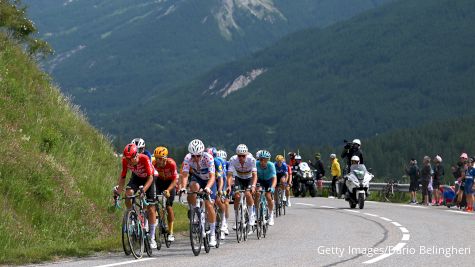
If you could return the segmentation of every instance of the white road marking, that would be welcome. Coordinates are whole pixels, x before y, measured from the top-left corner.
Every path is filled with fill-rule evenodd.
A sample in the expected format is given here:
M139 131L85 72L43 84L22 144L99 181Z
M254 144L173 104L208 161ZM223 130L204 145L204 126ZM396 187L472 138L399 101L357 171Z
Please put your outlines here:
M374 217L379 217L379 215L368 213L363 213L366 215Z
M388 218L384 217L380 217L381 219L386 221L391 222L392 220Z
M319 206L322 208L335 209L335 207L327 206Z
M410 234L403 234L403 236L401 240L404 241L408 241L410 238Z
M424 206L410 205L402 205L400 206L415 208L427 209L428 208Z
M356 213L361 213L358 211L354 210L350 210L346 209L345 211Z
M402 233L408 233L410 232L406 229L408 228L403 227L399 227L399 229L400 229Z
M391 222L392 224L398 227L403 226L397 222L393 222L395 221Z
M371 264L377 262L390 256L394 254L394 252L399 251L407 244L405 243L399 243L393 248L392 252L383 254L373 259L369 260L365 262L362 263L366 264Z
M147 261L155 259L156 258L143 258L141 259L134 260L128 261L115 263L111 264L103 265L94 266L97 267L108 267L124 265L129 264L145 261Z
M452 210L444 210L447 212L458 213L460 214L471 215L475 213L464 212L466 211Z
M307 206L316 206L314 204L302 203L295 203L295 204Z

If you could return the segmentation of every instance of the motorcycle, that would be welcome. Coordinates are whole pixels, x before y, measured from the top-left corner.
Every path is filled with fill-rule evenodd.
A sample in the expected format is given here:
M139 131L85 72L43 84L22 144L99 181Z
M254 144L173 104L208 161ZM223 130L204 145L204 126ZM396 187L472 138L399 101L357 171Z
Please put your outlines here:
M293 183L292 190L294 196L299 197L297 196L306 197L307 189L312 198L317 195L317 188L315 182L316 176L314 175L314 171L312 171L306 162L302 162L297 166L293 166Z
M347 188L345 195L345 200L349 202L350 208L355 208L358 204L359 209L363 209L365 200L368 195L369 186L370 182L374 176L373 174L369 173L364 164L359 164L351 167L350 173L345 176L345 184Z

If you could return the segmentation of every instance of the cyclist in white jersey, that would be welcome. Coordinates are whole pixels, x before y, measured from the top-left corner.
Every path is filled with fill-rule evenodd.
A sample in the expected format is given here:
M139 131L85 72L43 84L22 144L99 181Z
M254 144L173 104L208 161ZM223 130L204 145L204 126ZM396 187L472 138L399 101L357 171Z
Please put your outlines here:
M240 188L238 189L244 190L251 187L251 192L247 191L245 193L247 205L250 209L250 220L249 224L252 226L255 225L255 210L254 201L251 194L254 194L257 181L257 174L256 161L254 157L249 153L246 145L241 144L236 147L236 155L230 158L228 172L227 171L228 187L227 189L229 193L231 190L231 183L234 176L234 184ZM240 200L240 194L235 192L234 203L234 207L236 219L238 216L238 208ZM233 229L236 229L235 224Z
M204 152L205 147L201 140L196 139L191 141L188 147L189 153L185 156L181 175L182 177L182 188L186 188L187 180L191 173L190 192L198 192L200 188L202 189L210 195L210 200L205 200L208 221L210 224L210 246L216 246L215 226L216 216L213 205L216 198L215 167L213 156L208 153ZM196 207L196 195L191 193L188 197L188 203L190 203L192 208ZM186 189L181 190L186 192Z

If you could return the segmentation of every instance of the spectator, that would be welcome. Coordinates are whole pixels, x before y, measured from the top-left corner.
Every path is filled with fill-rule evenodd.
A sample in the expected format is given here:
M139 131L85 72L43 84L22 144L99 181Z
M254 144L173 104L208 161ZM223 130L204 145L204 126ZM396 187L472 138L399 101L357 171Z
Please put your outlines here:
M332 198L336 197L336 182L341 175L341 170L340 165L337 158L336 159L336 154L332 154L330 155L331 165L332 184L331 187L331 196L328 198Z
M408 204L416 204L417 202L416 197L416 193L419 189L419 184L420 172L419 168L415 159L411 159L409 165L406 169L406 173L410 178L410 185L409 190L411 194L411 200Z
M317 175L316 179L319 180L321 180L325 174L324 164L323 163L321 159L321 155L320 153L316 153L315 155L315 159L316 159L315 163L312 163L310 160L308 161L310 165L311 166L315 169L317 170L316 176Z
M458 206L461 206L463 200L465 177L467 166L468 156L466 153L462 153L455 169L454 173L453 173L457 183L458 187L456 185L456 191L457 189L456 196L456 202Z
M444 169L442 164L442 160L441 156L437 155L434 159L434 170L433 181L432 186L434 191L435 205L439 207L441 199L439 188L440 188L441 181L443 181L443 177L445 174Z
M465 177L465 190L466 204L467 202L466 211L469 212L473 212L473 188L475 172L475 169L473 165L473 158L470 158L468 162L467 171Z
M431 177L432 169L430 163L431 160L429 156L425 156L423 159L423 165L420 173L421 181L421 188L423 201L422 202L423 205L427 205L429 204L428 197L428 188Z

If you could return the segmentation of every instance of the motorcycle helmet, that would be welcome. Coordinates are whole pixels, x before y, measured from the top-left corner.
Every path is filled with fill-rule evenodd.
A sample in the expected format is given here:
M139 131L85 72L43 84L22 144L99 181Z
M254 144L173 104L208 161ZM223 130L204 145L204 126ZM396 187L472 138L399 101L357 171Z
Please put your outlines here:
M354 144L358 144L356 145L361 146L361 142L360 139L355 139L351 142Z
M295 158L296 163L299 164L302 160L302 159L300 155L296 155Z
M359 164L360 160L361 159L357 156L355 155L351 157L351 164Z

